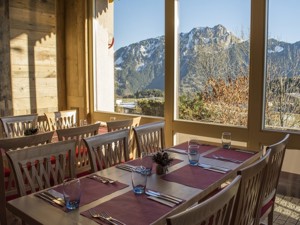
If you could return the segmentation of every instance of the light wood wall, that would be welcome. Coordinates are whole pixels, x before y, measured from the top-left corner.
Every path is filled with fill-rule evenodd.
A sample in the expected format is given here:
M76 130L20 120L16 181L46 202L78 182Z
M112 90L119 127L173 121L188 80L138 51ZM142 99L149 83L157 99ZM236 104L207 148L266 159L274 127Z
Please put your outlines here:
M4 10L6 23L4 29L1 29L2 33L1 45L5 52L2 63L3 68L1 71L1 82L5 85L1 85L1 115L17 115L33 113L37 113L41 114L45 112L57 110L58 105L57 92L56 48L56 29L55 0L36 1L34 0L1 0L1 4L6 6L6 10Z

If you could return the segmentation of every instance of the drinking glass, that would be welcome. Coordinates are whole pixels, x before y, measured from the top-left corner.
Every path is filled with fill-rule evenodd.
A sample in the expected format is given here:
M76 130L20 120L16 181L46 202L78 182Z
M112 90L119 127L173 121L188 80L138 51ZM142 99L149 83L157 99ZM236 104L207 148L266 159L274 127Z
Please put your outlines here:
M225 149L230 149L231 147L231 133L229 132L223 132L222 135L221 140L222 138L222 147Z
M154 156L151 153L143 152L141 154L141 166L145 167L145 168L147 175L151 175L153 164L152 156Z
M199 161L200 155L199 149L200 149L199 143L194 140L189 140L188 145L188 157L189 163L190 165L197 166Z
M143 194L145 192L147 180L147 175L146 168L142 166L138 166L132 170L132 182L133 192L136 194Z
M66 206L66 209L69 210L73 210L78 208L79 206L81 194L81 191L80 180L76 178L70 178L63 181L63 193Z

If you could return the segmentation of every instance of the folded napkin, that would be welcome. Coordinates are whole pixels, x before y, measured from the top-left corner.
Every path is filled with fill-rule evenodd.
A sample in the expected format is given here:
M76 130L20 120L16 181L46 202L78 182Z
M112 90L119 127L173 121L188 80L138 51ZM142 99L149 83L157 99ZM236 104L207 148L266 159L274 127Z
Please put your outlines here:
M233 149L224 149L222 148L218 150L208 154L203 157L209 158L213 158L215 159L218 157L222 157L225 159L229 159L224 161L230 161L231 158L233 162L237 163L241 163L241 162L245 161L253 156L253 153L251 152L248 153Z

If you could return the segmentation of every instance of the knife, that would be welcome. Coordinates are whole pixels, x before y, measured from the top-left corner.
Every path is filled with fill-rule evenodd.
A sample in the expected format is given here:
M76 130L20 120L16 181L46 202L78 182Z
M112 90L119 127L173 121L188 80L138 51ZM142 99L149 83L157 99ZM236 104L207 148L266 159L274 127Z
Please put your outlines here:
M132 172L132 170L136 167L128 164L120 164L115 166L120 169L121 169L131 172Z
M151 196L146 197L151 200L155 201L168 206L171 207L177 206L175 205L177 204L164 200L157 197Z
M61 206L59 207L63 207L66 205L60 201L56 199L54 199L50 197L46 194L43 192L40 193L36 194L36 196L48 202L49 203L53 204L56 203L54 204Z
M149 192L149 193L154 195L164 197L162 198L167 198L176 202L179 204L182 202L183 202L183 200L179 198L178 198L165 194L155 191L151 190L148 189L147 192Z
M209 164L199 163L198 166L204 169L209 170L216 172L223 173L228 173L226 172L230 171L230 169L225 167L214 166Z
M181 203L173 199L165 197L164 196L155 194L148 191L146 191L145 194L149 196L157 197L157 198L165 200L169 202L171 202L177 205Z

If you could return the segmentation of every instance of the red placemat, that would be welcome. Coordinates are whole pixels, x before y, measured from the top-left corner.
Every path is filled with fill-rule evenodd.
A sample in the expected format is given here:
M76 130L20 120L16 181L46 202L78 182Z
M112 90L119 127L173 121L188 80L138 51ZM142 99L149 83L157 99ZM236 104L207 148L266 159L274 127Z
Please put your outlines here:
M188 186L201 189L204 189L218 180L227 174L224 174L208 170L206 170L200 167L196 166L187 165L185 166L180 168L174 171L163 176L162 175L162 179L172 182L174 182Z
M224 149L222 148L218 150L208 154L203 157L210 158L214 158L215 160L217 156L221 157L234 160L239 160L234 162L235 163L241 163L246 160L252 157L253 155L253 153L241 152L237 151L234 149ZM223 160L226 161L231 161L229 160ZM222 160L221 158L220 160Z
M168 149L167 150L171 152L181 153L183 154L187 154L188 146L188 142L183 142L185 143L182 143L178 145L172 147ZM203 153L214 148L216 148L216 146L204 144L199 144L200 148L199 149L201 155ZM185 150L181 152L175 150Z
M134 166L141 166L142 164L142 160L140 159L134 159L136 160L129 161L124 164L128 164ZM177 159L173 159L173 160L170 165L170 166L175 165L183 161L184 160ZM152 173L155 173L157 164L155 163L153 163L152 168Z
M97 206L92 209L97 212L105 211L111 216L121 221L126 224L131 225L148 225L152 223L159 218L172 210L173 208L148 199L146 195L136 195L131 191L126 193L112 199ZM99 219L92 218L88 211L85 211L80 214L91 219L96 222L100 223Z
M81 190L82 190L81 195L80 202L80 206L82 206L96 200L101 198L112 193L122 189L128 187L129 185L121 183L117 181L116 182L112 184L108 183L105 184L96 180L88 178L82 178L81 180L80 178ZM63 193L63 187L62 185L55 188L53 189L61 193Z

